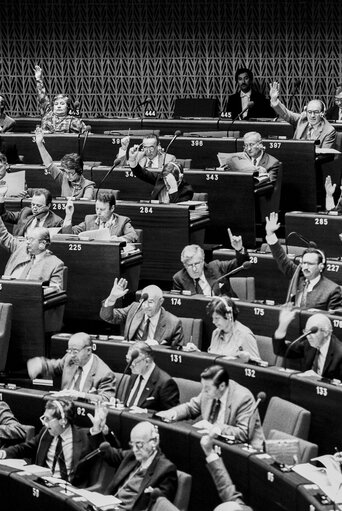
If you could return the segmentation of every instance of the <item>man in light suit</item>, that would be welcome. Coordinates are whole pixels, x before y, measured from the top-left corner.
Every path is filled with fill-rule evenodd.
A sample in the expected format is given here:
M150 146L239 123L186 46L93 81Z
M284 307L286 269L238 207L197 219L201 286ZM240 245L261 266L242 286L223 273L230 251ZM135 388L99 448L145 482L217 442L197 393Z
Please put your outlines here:
M44 357L36 357L28 360L27 365L30 378L33 379L39 376L46 378L62 375L61 390L67 390L71 396L84 398L89 397L93 398L97 395L104 400L110 400L111 397L115 398L115 375L108 366L97 355L93 354L91 337L82 331L71 336L68 342L67 354L63 358L50 360Z
M288 110L279 100L279 82L273 82L270 86L270 90L271 106L280 117L294 126L295 130L293 137L296 140L307 140L318 141L320 148L333 148L335 144L336 132L332 125L325 119L325 105L321 100L317 99L311 100L308 104L305 111L300 114Z
M313 248L309 248L304 251L301 264L299 266L290 260L281 246L275 233L281 225L278 222L278 214L273 212L266 219L266 240L271 250L273 258L275 259L282 273L291 280L289 288L288 299L293 299L296 306L304 308L314 308L324 310L334 310L342 308L342 295L340 286L322 275L326 265L326 258L321 250Z
M115 213L116 200L114 195L109 192L102 192L98 194L95 205L96 214L92 215L87 215L82 223L72 226L72 219L74 211L74 201L70 198L66 204L65 215L65 219L63 224L62 233L68 233L79 234L82 232L92 230L96 230L108 228L110 232L111 240L116 241L136 242L138 238L137 234L132 226L130 218Z
M181 254L181 258L184 268L173 275L173 289L191 291L192 294L203 294L208 296L224 294L230 296L236 296L230 285L229 279L223 279L220 283L215 281L232 270L240 266L245 262L249 260L248 252L244 249L241 236L234 236L228 227L228 233L232 247L236 250L236 258L229 261L225 261L213 260L207 264L204 259L205 257L204 250L198 245L189 245L185 246Z
M17 212L11 211L7 211L5 205L5 197L7 190L5 187L0 187L0 214L4 222L14 224L13 233L16 236L24 236L27 232L28 234L36 227L43 227L48 228L61 226L63 222L62 218L57 215L51 210L52 196L48 189L38 189L33 192L31 203L31 207L25 207Z
M150 170L162 170L164 163L177 160L175 156L171 154L165 154L161 149L159 141L159 137L155 134L151 134L144 137L142 143L139 147L139 150L137 162L142 168L146 168ZM121 161L117 164L122 166L127 165L128 161L127 156L127 152L130 141L130 137L129 136L121 138L121 146L117 158ZM140 150L142 145L142 151ZM165 162L163 161L165 156Z
M304 368L303 376L323 377L329 379L337 379L342 380L342 342L331 333L333 329L330 319L322 313L318 313L311 316L307 321L303 332L307 332L307 338L300 343L296 343L288 350L288 345L285 341L287 330L289 325L295 316L296 312L290 308L285 308L280 311L278 327L273 336L273 350L276 355L284 357L287 352L287 358L299 358L303 360ZM314 332L310 333L311 329L317 330Z
M9 251L11 255L5 267L4 275L16 279L38 280L47 283L52 287L63 288L63 262L49 251L47 248L50 242L50 236L47 228L39 227L33 228L27 240L21 241L8 232L1 218L0 219L0 244Z
M54 476L70 482L75 486L86 486L93 461L79 463L85 456L97 448L105 439L108 429L105 423L107 411L99 405L95 409L95 415L87 414L92 423L92 428L79 428L74 425L75 417L75 407L71 401L57 400L50 400L46 402L44 414L40 419L44 427L30 441L12 446L0 451L0 459L11 458L28 458L34 463L50 470Z
M229 378L227 371L221 366L215 365L209 367L201 373L202 392L187 403L181 404L169 410L158 412L157 415L168 421L174 421L202 418L199 424L200 430L208 432L212 435L227 435L232 436L236 443L249 442L256 447L261 447L264 437L258 411L254 411L255 403L254 397L249 390Z
M157 366L154 361L154 354L152 349L146 342L138 341L129 348L126 358L129 363L132 359L132 353L136 351L140 354L131 363L131 375L125 395L123 400L126 406L150 409L157 411L165 410L173 407L179 404L179 390L175 381L164 371Z
M142 297L143 301L133 303L127 307L123 308L115 308L115 304L118 299L126 295L128 291L127 284L127 280L115 278L113 287L108 297L102 304L100 315L101 319L110 323L117 324L125 323L124 330L124 336L127 341L157 341L159 344L173 346L182 346L184 339L182 325L180 319L168 312L162 307L163 299L162 289L154 285L147 286L142 292Z

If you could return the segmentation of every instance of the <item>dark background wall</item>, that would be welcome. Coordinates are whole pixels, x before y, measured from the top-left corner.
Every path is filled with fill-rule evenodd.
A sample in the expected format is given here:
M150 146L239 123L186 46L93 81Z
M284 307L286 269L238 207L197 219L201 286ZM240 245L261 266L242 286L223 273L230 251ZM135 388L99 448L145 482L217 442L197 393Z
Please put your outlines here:
M342 1L272 0L77 0L0 0L0 91L8 97L9 111L14 115L37 115L37 109L32 65L39 62L46 75L46 85L50 93L68 92L81 101L81 109L84 116L117 116L137 114L136 104L147 96L153 97L158 112L165 116L172 114L175 97L217 97L223 107L227 94L234 90L234 73L237 66L245 64L253 70L257 86L265 91L268 83L274 77L280 80L283 99L287 102L292 93L295 79L301 78L301 88L294 101L295 108L301 108L310 97L318 96L330 104L336 84L342 79Z

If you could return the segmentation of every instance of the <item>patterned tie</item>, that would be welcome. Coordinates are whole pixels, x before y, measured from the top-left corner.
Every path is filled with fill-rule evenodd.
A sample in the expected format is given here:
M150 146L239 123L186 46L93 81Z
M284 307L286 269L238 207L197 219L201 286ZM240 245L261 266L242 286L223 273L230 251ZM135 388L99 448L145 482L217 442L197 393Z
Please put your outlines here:
M73 388L75 390L80 391L80 387L83 371L83 369L80 365L75 373L76 378L75 381ZM77 373L77 377L76 375Z
M62 445L62 440L61 436L58 436L58 439L56 447L55 454L52 467L52 473L54 474L56 467L57 462L59 463L61 479L68 481L68 476Z
M142 341L146 341L148 338L150 322L150 318L147 318L142 335L141 339Z
M126 404L127 407L135 405L134 404L136 399L142 384L143 380L143 376L141 375L139 375L138 379L138 383L135 388L134 392L128 397Z
M213 401L209 417L209 422L212 424L214 424L217 420L219 413L221 405L221 401L218 399L214 400Z
M310 281L306 280L304 286L300 303L300 307L306 307L307 303L307 299L308 289L309 282Z
M255 157L253 160L253 166L255 166L256 168L257 164L257 160Z

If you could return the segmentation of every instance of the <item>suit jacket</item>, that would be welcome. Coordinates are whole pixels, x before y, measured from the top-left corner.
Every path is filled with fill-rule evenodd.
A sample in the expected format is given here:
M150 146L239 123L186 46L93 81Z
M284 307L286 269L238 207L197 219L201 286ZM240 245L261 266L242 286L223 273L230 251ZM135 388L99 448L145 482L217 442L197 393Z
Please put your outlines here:
M154 172L147 170L143 168L138 164L136 167L131 169L134 175L140 179L155 186L151 193L151 200L157 200L160 192L165 185L162 177L159 172ZM178 187L178 191L174 193L169 195L170 203L175 203L183 201L191 200L193 196L193 191L192 186L183 180Z
M259 92L252 88L251 92L250 101L254 101L254 106L247 110L247 117L243 118L246 119L260 117L275 117L272 109L269 102L263 94ZM231 112L232 119L236 118L242 110L242 106L240 92L236 92L235 94L229 96L226 108L227 112Z
M115 221L110 227L110 236L121 236L125 238L127 242L136 242L138 238L137 234L132 226L130 218L115 214L114 213ZM63 227L61 231L63 233L69 233L78 234L85 231L92 230L99 230L99 224L97 221L97 215L95 214L93 215L87 215L82 223L75 226L71 226Z
M231 379L229 381L224 422L221 432L226 435L234 435L236 443L246 442L250 440L252 444L259 448L264 440L263 433L258 412L256 412L252 418L252 412L255 405L255 400L251 392L246 388ZM207 394L201 392L198 396L194 397L187 403L181 404L173 409L177 416L177 420L191 419L195 419L201 416L205 420L209 419L213 401Z
M306 308L314 308L323 310L336 309L342 307L342 295L340 286L321 275L321 279L307 295L306 304ZM297 265L289 259L279 242L275 243L277 244L269 245L273 256L277 263L279 268L290 280L297 269ZM298 281L296 295L302 292L305 284L305 279L303 275L300 275Z
M134 337L142 321L144 314L143 310L141 309L137 312L140 303L134 302L126 308L116 308L113 306L105 307L104 302L103 301L100 313L101 319L110 323L117 324L123 323L125 320L124 336L128 341L134 340ZM168 312L162 307L161 312L154 336L155 340L160 343L167 344L173 346L178 346L183 345L184 339L182 325L180 319Z
M149 504L151 492L144 492L149 487L161 489L161 495L172 501L175 496L178 482L177 475L177 467L172 463L158 450L156 455L151 464L148 468L142 482L131 510L134 511L146 510ZM120 488L128 477L138 466L137 462L132 450L112 449L111 453L106 458L109 463L117 467L114 478L105 493L108 494L115 494Z
M245 505L242 499L242 494L237 491L235 486L232 481L228 472L221 458L216 459L207 464L207 468L209 471L214 482L219 495L222 502L235 502L241 505ZM246 511L250 508L246 507Z
M214 281L241 265L245 262L249 260L248 252L244 251L242 252L236 252L236 258L226 261L214 260L204 265L204 275L210 286L213 286ZM180 290L187 290L194 294L196 293L195 284L193 280L189 275L185 268L184 268L173 275L173 289ZM223 294L227 294L230 296L236 296L230 285L229 277L214 285L213 291L215 295ZM223 283L222 287L218 286Z
M80 460L99 446L105 439L102 433L97 435L91 436L88 428L79 428L73 425L72 427L73 441L73 447L71 471L69 475L69 479L72 484L76 486L84 486L89 476L89 463L82 463L79 468L77 466ZM5 449L8 458L29 458L33 463L45 467L48 451L53 439L45 427L29 441L9 447Z
M111 370L108 365L103 362L97 355L93 354L93 362L90 370L81 391L87 393L94 390L106 400L110 400L111 397L115 397L115 375ZM44 357L40 357L43 364L42 378L53 377L61 374L62 376L61 388L65 390L69 388L73 380L78 367L77 365L72 363L72 359L68 353L62 359L53 359L49 360Z
M26 434L25 430L21 424L17 420L14 416L9 406L4 401L0 400L0 448L10 445L14 442L17 443L17 442L25 440Z
M37 261L32 267L30 274L30 280L37 280L45 282L49 282L49 286L55 286L61 289L63 288L63 262L54 255L48 250L46 250L42 258ZM4 275L10 276L16 268L26 262L30 261L30 256L26 251L27 241L21 241L8 232L1 218L0 220L0 242L11 254L4 271Z
M328 109L327 110L325 114L325 118L329 121L335 121L339 119L339 108L336 104L334 105Z
M158 411L169 409L179 404L179 390L175 381L164 371L157 366L155 366L139 399L137 406ZM138 375L132 374L129 381L124 401L125 403L127 401Z
M279 160L278 160L269 154L265 152L264 152L260 160L259 165L265 168L268 173L271 182L273 182L277 180L280 164Z
M301 140L307 140L306 136L308 125L308 121L306 111L305 111L300 114L293 112L289 110L280 102L275 106L272 107L278 115L286 121L293 125L296 128L292 139ZM336 132L333 126L324 118L322 120L322 125L320 134L317 140L319 140L319 146L325 148L333 148L335 144Z
M322 373L322 377L330 379L338 379L342 380L342 342L332 334L331 337ZM310 346L309 342L306 338L304 341L295 344L288 352L288 358L303 358L304 361L305 371L312 369L317 350ZM285 342L285 338L277 339L273 336L273 349L275 354L284 357L288 346Z
M31 225L35 217L32 213L31 207L25 207L17 212L11 211L7 211L4 203L0 203L0 214L2 217L3 221L15 225L13 229L13 235L18 236L24 236L28 227ZM53 211L49 210L46 218L42 226L48 228L53 227L60 227L63 223L63 219L54 213ZM47 213L45 212L42 216L43 216Z

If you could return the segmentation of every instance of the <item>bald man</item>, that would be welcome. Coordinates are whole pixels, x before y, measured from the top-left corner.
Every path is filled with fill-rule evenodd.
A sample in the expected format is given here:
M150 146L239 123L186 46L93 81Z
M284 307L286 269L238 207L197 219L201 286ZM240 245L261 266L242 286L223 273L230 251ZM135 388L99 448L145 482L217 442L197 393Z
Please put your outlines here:
M145 287L142 291L142 296L147 294L147 298L142 302L134 302L126 308L115 308L116 301L126 295L128 291L128 281L122 278L120 279L115 278L113 286L109 296L102 304L100 312L100 317L105 321L114 324L120 324L125 323L124 332L125 339L129 341L146 341L153 340L162 345L177 346L183 345L184 339L182 325L180 319L165 310L162 306L163 300L164 302L162 291L159 287L152 285Z
M274 81L270 86L270 92L271 106L280 117L294 126L295 130L293 137L296 140L309 140L316 141L321 148L332 148L335 146L336 132L332 125L325 119L325 104L319 99L314 99L309 102L305 110L301 114L290 111L286 108L284 104L279 101L279 93L280 87L278 82Z
M295 343L288 353L288 358L302 358L304 367L304 375L308 376L323 377L329 379L338 379L342 381L342 343L332 333L332 325L330 319L325 315L321 313L313 314L307 321L304 332L308 332L305 340L299 343ZM289 308L285 308L280 311L278 327L273 336L273 348L276 355L284 356L288 346L285 342L286 335L288 327L295 316L295 311ZM318 329L316 333L309 333L314 326Z
M98 395L103 400L110 400L111 397L115 398L115 376L107 364L106 364L96 355L92 351L92 342L90 336L84 332L80 332L71 336L68 342L68 347L66 355L60 359L48 359L44 357L37 357L30 359L27 363L28 373L31 379L40 376L44 378L53 378L60 375L62 376L61 389L65 391L69 396L77 398L94 398Z
M177 467L167 459L162 453L159 448L159 437L158 428L149 422L144 421L139 423L131 430L130 439L131 450L112 449L106 456L106 460L116 468L114 477L105 493L112 494L121 500L120 509L125 510L137 511L150 509L151 489L160 489L160 495L172 501L174 499L177 488Z

